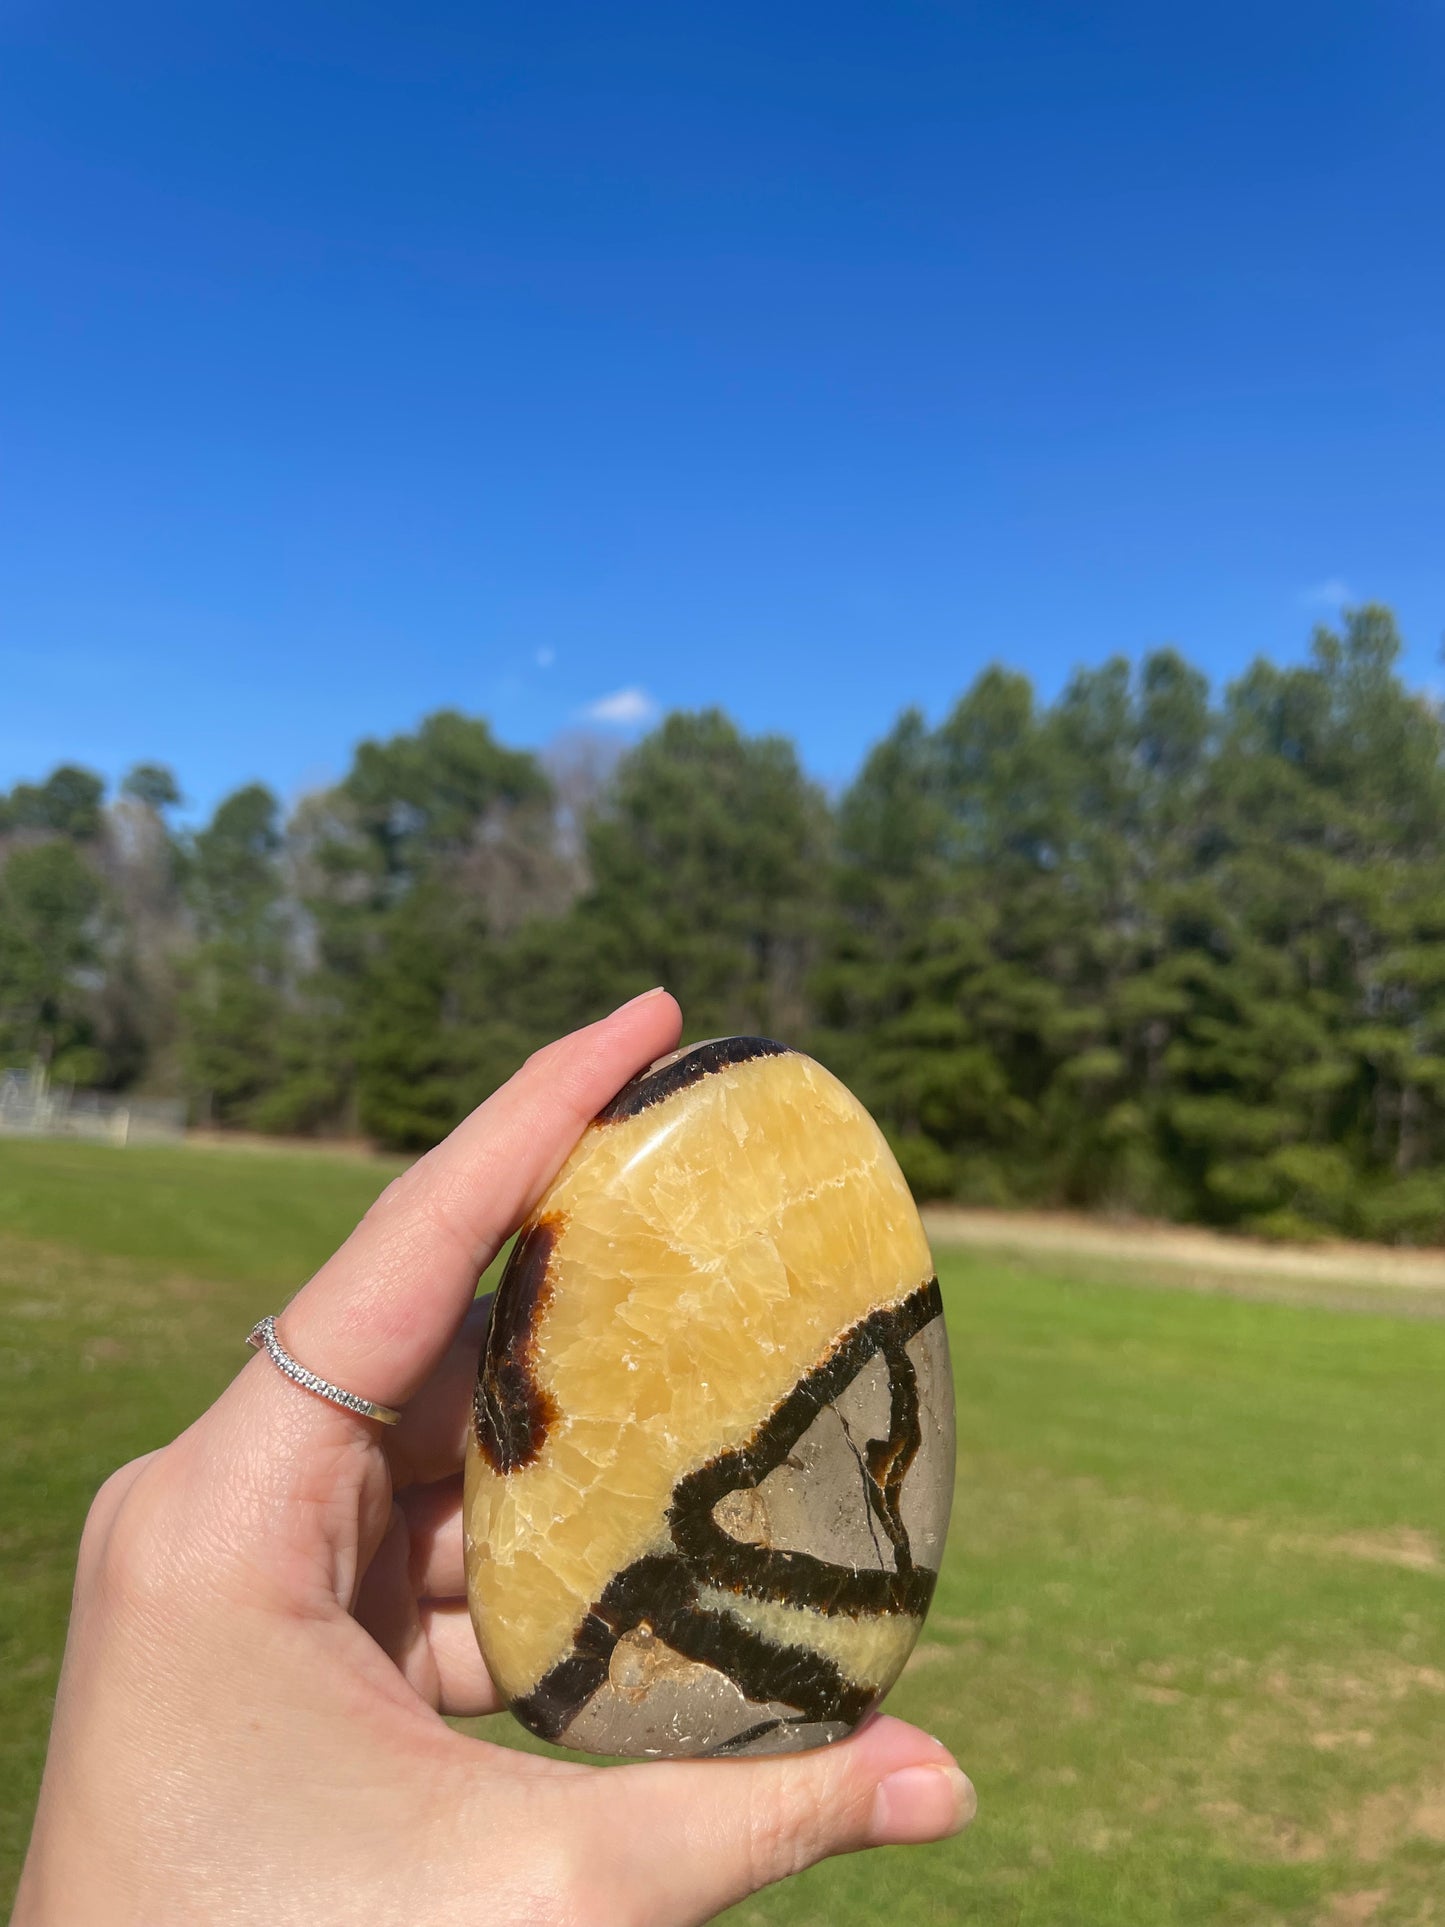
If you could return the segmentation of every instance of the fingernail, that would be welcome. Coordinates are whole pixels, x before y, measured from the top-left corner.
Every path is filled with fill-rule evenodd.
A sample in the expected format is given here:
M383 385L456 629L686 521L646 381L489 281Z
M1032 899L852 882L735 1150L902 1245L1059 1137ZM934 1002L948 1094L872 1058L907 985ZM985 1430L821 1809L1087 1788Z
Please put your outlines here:
M665 986L658 985L628 1000L614 1010L613 1015L618 1014L622 1011L665 993Z
M876 1789L870 1829L870 1840L873 1845L914 1844L943 1839L963 1830L974 1819L978 1801L972 1782L952 1764L933 1766L921 1765L900 1769L883 1780Z

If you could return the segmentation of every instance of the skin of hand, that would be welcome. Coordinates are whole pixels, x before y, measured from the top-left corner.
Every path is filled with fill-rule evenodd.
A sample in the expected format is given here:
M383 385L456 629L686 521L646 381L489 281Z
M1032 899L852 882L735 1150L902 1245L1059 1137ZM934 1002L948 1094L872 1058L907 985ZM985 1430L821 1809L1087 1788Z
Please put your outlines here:
M778 1759L651 1763L596 1769L497 1747L456 1733L440 1716L497 1709L464 1602L460 1470L482 1321L472 1302L478 1275L550 1181L588 1121L630 1076L678 1041L677 1004L658 990L538 1053L444 1143L397 1179L280 1318L282 1343L316 1372L406 1412L395 1429L358 1418L296 1387L258 1354L212 1407L169 1446L119 1470L98 1493L82 1538L69 1635L36 1820L13 1921L20 1927L322 1923L448 1923L448 1927L684 1927L830 1854L944 1838L973 1817L973 1790L940 1743L895 1719L877 1718L835 1747Z

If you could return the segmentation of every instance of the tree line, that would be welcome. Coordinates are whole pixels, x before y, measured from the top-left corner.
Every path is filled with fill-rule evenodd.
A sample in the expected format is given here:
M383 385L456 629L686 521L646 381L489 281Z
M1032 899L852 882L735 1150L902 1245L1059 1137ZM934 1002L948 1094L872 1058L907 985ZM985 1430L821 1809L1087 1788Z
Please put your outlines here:
M1399 677L1400 640L1388 610L1368 606L1317 632L1303 666L1257 663L1221 693L1171 649L1079 672L1051 704L1008 668L988 667L936 727L906 711L835 800L808 779L785 738L745 735L720 711L672 715L610 768L580 752L545 759L498 744L485 722L446 710L392 740L362 743L343 781L286 812L259 783L228 795L202 829L177 830L178 784L161 765L138 766L109 801L99 777L71 765L0 796L0 1064L48 1063L53 1078L138 1093L185 1094L194 1122L276 1133L364 1133L403 1149L430 1145L539 1043L658 981L679 994L692 1036L760 1031L807 1047L850 1083L882 1123L919 1195L989 1204L1066 1204L1233 1225L1280 1237L1342 1234L1431 1243L1445 1236L1445 715Z

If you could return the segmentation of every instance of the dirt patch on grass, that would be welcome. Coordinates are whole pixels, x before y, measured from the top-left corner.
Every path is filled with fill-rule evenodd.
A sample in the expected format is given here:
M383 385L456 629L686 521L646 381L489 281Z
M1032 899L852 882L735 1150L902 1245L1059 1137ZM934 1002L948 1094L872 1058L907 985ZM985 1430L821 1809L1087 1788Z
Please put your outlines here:
M188 1131L181 1142L188 1148L226 1152L256 1153L279 1157L306 1156L385 1164L399 1170L414 1161L402 1154L385 1152L370 1140L362 1138L328 1138L276 1136L238 1131L217 1131L199 1129Z
M1216 1703L1230 1729L1205 1780L1213 1795L1199 1800L1195 1809L1226 1853L1249 1862L1293 1866L1329 1865L1384 1871L1418 1866L1421 1851L1445 1847L1445 1785L1433 1760L1420 1778L1390 1779L1369 1769L1381 1744L1387 1744L1396 1721L1395 1706L1408 1694L1439 1691L1432 1669L1402 1666L1391 1655L1361 1656L1352 1671L1284 1661L1230 1670L1227 1695ZM1372 1884L1331 1896L1330 1907L1365 1906L1364 1894L1389 1893ZM1314 1777L1290 1756L1302 1744L1319 1757L1327 1778ZM1373 1914L1325 1911L1316 1917L1321 1923L1373 1918Z
M1317 1549L1368 1562L1392 1565L1419 1572L1445 1572L1445 1563L1438 1540L1431 1534L1411 1528L1400 1528L1388 1533L1357 1533L1337 1536L1320 1542Z
M915 1647L904 1666L905 1673L910 1673L955 1660L957 1656L957 1649L938 1642L923 1641Z
M1367 1797L1354 1812L1332 1816L1331 1833L1347 1845L1354 1860L1367 1864L1382 1861L1412 1841L1445 1844L1445 1783L1423 1788L1393 1787Z
M1368 1927L1390 1896L1388 1889L1374 1888L1330 1896L1325 1912L1317 1917L1319 1927Z
M1202 1229L1152 1223L1118 1224L1080 1214L1012 1212L933 1205L923 1211L926 1228L938 1242L1161 1264L1212 1273L1397 1288L1445 1294L1445 1251L1409 1251L1367 1244L1325 1243L1304 1248L1286 1247Z
M1422 1842L1434 1845L1445 1843L1445 1788L1444 1784L1421 1787L1391 1787L1365 1795L1358 1803L1331 1811L1322 1826L1306 1826L1286 1815L1252 1813L1235 1801L1201 1802L1200 1816L1215 1824L1234 1850L1248 1858L1297 1865L1340 1859L1363 1866L1376 1865L1394 1857L1405 1847Z

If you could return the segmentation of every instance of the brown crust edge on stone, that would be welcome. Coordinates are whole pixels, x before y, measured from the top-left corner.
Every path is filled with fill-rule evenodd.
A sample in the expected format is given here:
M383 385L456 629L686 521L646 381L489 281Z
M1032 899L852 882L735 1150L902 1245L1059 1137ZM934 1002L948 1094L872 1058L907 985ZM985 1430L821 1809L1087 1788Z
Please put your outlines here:
M657 1070L646 1070L632 1080L597 1114L597 1123L610 1123L633 1117L721 1069L765 1056L791 1054L791 1047L761 1036L734 1036L694 1046Z
M474 1394L474 1418L477 1441L484 1458L494 1471L504 1475L536 1461L557 1414L552 1400L536 1378L534 1364L537 1323L551 1296L550 1260L566 1219L559 1214L538 1219L524 1230L513 1249L494 1300Z

